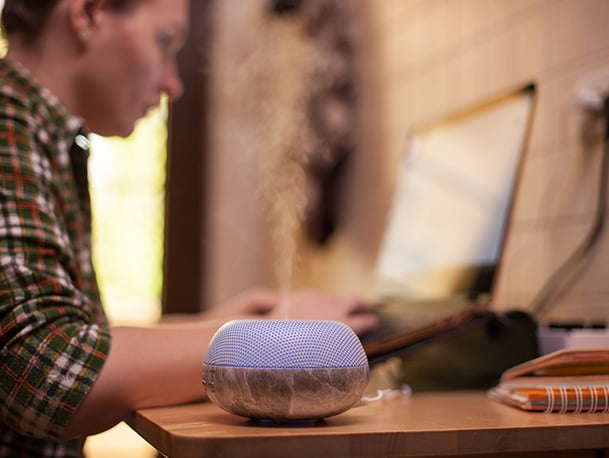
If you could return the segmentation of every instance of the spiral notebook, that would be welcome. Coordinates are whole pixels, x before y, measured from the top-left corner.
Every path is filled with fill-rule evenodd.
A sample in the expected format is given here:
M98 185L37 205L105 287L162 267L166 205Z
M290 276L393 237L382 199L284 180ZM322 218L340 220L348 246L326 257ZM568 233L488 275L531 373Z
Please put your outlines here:
M381 321L381 329L362 339L370 355L389 354L395 349L444 333L480 316L478 312L488 310L491 305L518 182L521 172L534 107L535 86L528 85L492 98L447 117L414 129L409 135L397 178L397 184L377 262L374 307Z
M505 371L498 385L487 392L490 398L524 410L551 413L609 413L609 349L564 349L542 356L518 365Z

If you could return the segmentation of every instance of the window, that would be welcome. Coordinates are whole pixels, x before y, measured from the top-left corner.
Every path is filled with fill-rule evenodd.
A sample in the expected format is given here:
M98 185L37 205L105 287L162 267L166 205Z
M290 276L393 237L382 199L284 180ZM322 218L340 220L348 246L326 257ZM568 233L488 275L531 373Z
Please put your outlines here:
M166 127L167 103L165 102L139 122L131 136L126 139L92 136L92 152L89 171L93 214L93 259L107 314L112 322L146 323L159 319L161 312L162 271L164 216L164 193L167 131Z

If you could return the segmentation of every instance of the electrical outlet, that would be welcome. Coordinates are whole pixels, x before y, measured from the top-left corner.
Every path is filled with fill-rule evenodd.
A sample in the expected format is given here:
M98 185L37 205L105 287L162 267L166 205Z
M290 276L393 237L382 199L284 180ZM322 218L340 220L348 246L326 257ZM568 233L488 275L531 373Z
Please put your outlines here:
M586 110L598 112L602 110L606 99L609 95L609 67L604 67L583 76L576 85L575 91L577 104Z

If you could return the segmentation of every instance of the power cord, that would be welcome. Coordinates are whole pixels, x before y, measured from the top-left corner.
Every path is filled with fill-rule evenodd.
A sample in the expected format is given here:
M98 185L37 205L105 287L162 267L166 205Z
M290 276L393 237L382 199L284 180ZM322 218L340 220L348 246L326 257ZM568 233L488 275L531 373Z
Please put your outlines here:
M547 308L550 302L551 297L559 290L560 283L564 282L564 277L584 259L586 258L599 240L604 228L605 224L607 205L607 197L609 182L609 96L605 97L602 109L602 113L605 118L605 127L603 140L604 144L604 148L600 173L596 214L595 221L586 237L559 269L557 269L537 295L532 302L531 309L536 316L540 316Z
M354 407L359 407L367 405L373 402L376 402L382 400L394 400L401 397L410 397L412 394L412 390L409 385L403 385L398 389L389 389L377 390L376 395L372 397L368 397L364 396L356 403Z

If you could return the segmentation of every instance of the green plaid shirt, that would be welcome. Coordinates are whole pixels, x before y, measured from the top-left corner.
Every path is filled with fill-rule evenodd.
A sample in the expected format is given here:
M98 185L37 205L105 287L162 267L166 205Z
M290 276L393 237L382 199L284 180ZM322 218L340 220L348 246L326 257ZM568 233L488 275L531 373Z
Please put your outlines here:
M75 139L83 125L82 120L74 116L48 91L32 82L27 71L14 63L0 59L0 456L19 457L82 456L82 441L57 442L60 435L98 375L109 352L111 337L101 303L91 259L91 221L87 171L88 150L76 147Z

